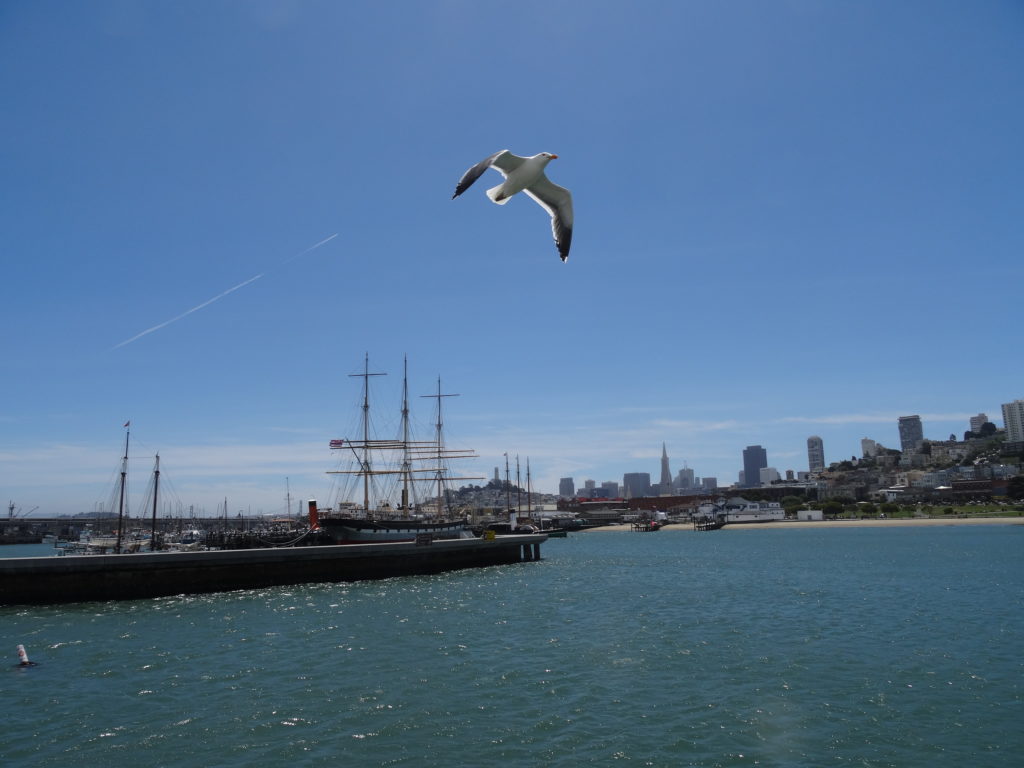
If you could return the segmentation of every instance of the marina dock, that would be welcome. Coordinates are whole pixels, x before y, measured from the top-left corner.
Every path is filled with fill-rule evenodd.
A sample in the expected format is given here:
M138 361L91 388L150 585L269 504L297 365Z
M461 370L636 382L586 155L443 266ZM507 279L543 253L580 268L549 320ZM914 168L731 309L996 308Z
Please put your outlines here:
M548 538L544 533L498 537L493 540L463 539L409 542L256 549L0 559L0 604L41 604L158 597L189 593L202 593L306 583L369 580L540 560L540 544Z

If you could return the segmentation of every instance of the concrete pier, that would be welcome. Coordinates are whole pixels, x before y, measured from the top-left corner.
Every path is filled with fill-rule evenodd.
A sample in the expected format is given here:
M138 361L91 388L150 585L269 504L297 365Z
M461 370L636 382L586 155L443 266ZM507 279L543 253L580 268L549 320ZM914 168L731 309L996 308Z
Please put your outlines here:
M544 533L498 537L490 542L482 539L438 540L426 545L411 542L195 552L164 552L133 554L0 559L0 604L35 604L139 598L257 588L289 584L367 580L540 560L540 545L547 537Z

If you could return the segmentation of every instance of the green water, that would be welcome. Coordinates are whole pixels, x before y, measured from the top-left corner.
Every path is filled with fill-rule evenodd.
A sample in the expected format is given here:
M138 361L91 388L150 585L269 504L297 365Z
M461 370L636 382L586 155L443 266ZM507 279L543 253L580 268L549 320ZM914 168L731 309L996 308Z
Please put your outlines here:
M1024 525L932 528L575 534L543 544L543 562L432 576L350 584L313 585L190 597L52 607L0 608L0 644L11 663L0 676L0 693L8 717L0 735L0 764L26 766L96 765L119 759L138 766L240 766L261 765L449 766L624 765L651 766L1017 766L1023 763ZM18 643L24 644L37 667L16 668Z

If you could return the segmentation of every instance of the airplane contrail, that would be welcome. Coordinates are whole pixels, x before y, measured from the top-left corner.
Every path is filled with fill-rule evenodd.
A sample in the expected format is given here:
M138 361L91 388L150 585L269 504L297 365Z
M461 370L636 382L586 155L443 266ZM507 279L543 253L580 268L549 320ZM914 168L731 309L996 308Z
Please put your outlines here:
M215 302L233 292L250 284L263 277L265 273L260 273L226 290L210 299L164 322L143 331L130 338L115 345L111 350L117 349L133 342L147 335L163 328ZM283 261L280 266L284 265L305 254L323 245L338 236L339 233L335 233L328 237Z
M309 247L303 251L290 257L283 262L282 261L282 266L323 245L333 239L337 237L339 233L335 233L330 236Z
M207 306L229 294L263 277L263 274L259 274L251 278L194 307L179 315L169 320L148 329L114 346L112 350L126 345L142 337L160 329L182 318Z

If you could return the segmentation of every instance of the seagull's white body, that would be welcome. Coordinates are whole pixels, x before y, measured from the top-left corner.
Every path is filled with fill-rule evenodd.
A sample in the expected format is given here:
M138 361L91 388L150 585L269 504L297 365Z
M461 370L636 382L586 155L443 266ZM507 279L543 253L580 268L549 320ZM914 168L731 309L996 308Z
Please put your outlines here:
M507 150L502 150L471 167L459 181L453 199L470 187L488 167L497 169L505 178L504 182L488 190L486 194L496 204L503 205L514 195L521 191L526 193L547 211L552 219L552 231L562 262L567 259L572 237L573 211L571 193L566 189L554 184L545 176L544 171L549 162L558 156L547 152L526 158L514 155Z

